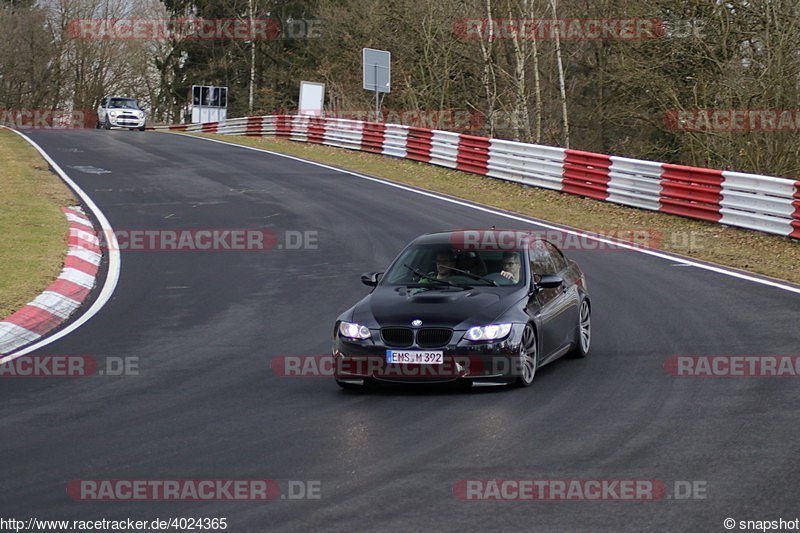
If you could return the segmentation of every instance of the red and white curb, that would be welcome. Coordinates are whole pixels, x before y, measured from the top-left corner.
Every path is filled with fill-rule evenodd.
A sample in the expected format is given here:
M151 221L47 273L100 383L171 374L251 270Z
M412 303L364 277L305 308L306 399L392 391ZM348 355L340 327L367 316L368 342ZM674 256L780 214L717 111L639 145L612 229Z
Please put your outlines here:
M90 220L78 207L62 209L69 223L69 245L63 268L59 276L49 287L31 302L0 322L0 355L5 354L39 339L63 323L78 309L94 286L102 257L96 232Z
M49 165L80 199L82 204L88 208L99 225L96 231L89 219L79 209L64 210L70 224L69 239L69 251L61 275L46 291L32 302L0 323L0 365L40 349L71 333L87 322L101 310L111 298L119 280L121 268L121 258L114 230L105 215L94 202L37 143L21 132L7 128L27 141L46 160ZM108 266L104 282L89 308L82 312L67 325L52 333L53 329L65 322L87 297L95 283L99 265L100 251L98 232L106 236L108 247ZM5 340L16 336L22 344ZM37 316L48 319L39 322Z

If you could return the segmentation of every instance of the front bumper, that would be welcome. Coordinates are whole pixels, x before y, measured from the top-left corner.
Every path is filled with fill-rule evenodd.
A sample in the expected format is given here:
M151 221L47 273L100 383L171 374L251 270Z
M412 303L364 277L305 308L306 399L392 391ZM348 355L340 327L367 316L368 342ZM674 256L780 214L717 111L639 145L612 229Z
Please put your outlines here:
M144 117L140 118L130 114L124 114L114 117L108 116L108 122L113 127L138 128L144 126L146 121Z
M337 333L333 346L334 376L341 381L353 383L362 383L367 380L401 383L443 383L461 380L490 383L510 383L520 374L520 353L521 333L524 325L515 324L510 334L502 340L477 343L461 340L464 332L455 332L452 343L438 348L421 348L417 346L402 348L387 346L381 342L377 329L372 338L362 341L356 341L342 337ZM443 351L443 365L386 363L386 351L399 349L437 351Z

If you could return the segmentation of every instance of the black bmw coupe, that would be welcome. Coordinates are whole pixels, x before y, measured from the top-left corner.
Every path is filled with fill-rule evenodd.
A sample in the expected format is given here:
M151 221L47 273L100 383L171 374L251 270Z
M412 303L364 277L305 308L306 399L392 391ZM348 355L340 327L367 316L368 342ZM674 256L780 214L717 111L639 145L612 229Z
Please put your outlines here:
M465 383L531 385L538 368L566 354L584 358L589 351L591 336L591 305L583 271L553 244L524 230L464 230L427 234L416 238L402 251L385 272L373 272L362 275L362 283L374 288L369 294L341 315L335 323L333 350L335 380L342 388L359 388L375 382L432 383L461 380Z

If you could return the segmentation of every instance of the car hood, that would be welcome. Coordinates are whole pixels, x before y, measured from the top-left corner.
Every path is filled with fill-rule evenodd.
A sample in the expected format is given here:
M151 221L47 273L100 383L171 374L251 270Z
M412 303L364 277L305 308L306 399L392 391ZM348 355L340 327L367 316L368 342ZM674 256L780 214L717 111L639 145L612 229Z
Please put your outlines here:
M373 327L400 326L410 326L413 320L418 319L422 321L424 326L436 326L463 329L470 326L490 323L519 299L519 290L505 288L501 289L485 287L478 287L466 290L456 289L425 289L388 286L379 286L353 308L353 321Z

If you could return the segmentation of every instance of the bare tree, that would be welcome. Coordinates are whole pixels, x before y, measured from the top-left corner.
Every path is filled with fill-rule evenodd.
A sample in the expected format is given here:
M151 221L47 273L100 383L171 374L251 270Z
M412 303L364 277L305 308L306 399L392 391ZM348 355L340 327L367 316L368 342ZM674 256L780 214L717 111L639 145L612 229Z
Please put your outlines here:
M20 5L7 5L0 8L0 33L3 37L0 41L0 108L50 108L59 105L60 80L58 51L51 38L53 29L47 23L45 11L41 7Z
M492 0L485 0L485 8L487 31L482 28L479 34L479 40L483 65L482 83L486 100L486 115L488 119L488 132L490 136L494 136L496 127L496 122L495 111L497 96L497 84L493 54L493 47L495 38Z
M564 72L561 50L561 42L559 25L555 23L555 48L559 83L560 99L562 111L562 120L564 140L564 147L570 148L570 134L567 107L567 102ZM557 8L557 0L550 0L551 7L554 20L558 21Z
M527 75L526 67L529 54L527 44L529 39L524 35L520 35L520 25L517 23L516 30L511 32L511 38L513 47L514 65L514 74L513 78L515 90L515 103L512 118L512 123L517 137L524 141L532 141L532 136L530 126L530 122L528 102ZM512 2L508 6L508 18L520 22L530 11L530 0L521 0L516 15L512 10Z
M540 76L539 67L539 49L537 39L535 38L531 39L532 47L533 71L534 81L535 117L535 130L534 141L540 144L542 135L542 97ZM534 2L531 0L529 5L530 7L526 14L532 19L536 18L534 10Z

